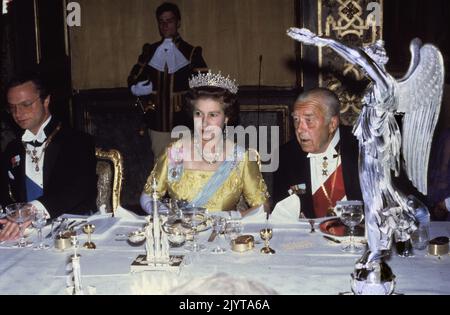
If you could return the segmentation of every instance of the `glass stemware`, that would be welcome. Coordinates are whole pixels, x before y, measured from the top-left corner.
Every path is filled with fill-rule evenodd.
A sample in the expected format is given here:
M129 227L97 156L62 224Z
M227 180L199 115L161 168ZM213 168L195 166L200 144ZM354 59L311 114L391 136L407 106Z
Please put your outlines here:
M204 244L197 243L196 236L198 234L198 230L201 224L204 224L208 218L206 217L207 213L206 208L198 207L190 207L182 209L183 217L183 222L190 227L193 233L192 243L186 246L186 250L196 252L204 250L206 248Z
M356 246L354 239L354 233L355 227L361 223L364 217L363 202L361 201L354 200L350 201L338 201L336 207L340 216L340 219L344 225L348 226L350 230L350 244L343 247L342 250L345 252L353 253L357 253L361 252L363 248L359 246Z
M32 243L26 240L24 236L24 223L32 220L36 208L32 204L28 203L14 203L6 206L6 212L8 220L15 223L19 225L19 241L15 246L22 248L30 246Z
M243 230L243 226L241 220L242 219L228 219L225 224L224 231L225 234L227 238L230 243L235 239L242 234Z
M217 241L217 245L213 248L211 252L217 254L223 253L226 252L226 248L222 247L221 244L221 240L223 233L224 235L226 222L225 218L218 216L213 216L213 225L214 233L216 233Z
M2 219L6 218L7 215L6 214L2 206L0 204L0 219Z
M7 217L5 211L1 205L0 206L0 220L3 219L5 219ZM0 224L0 232L3 228L3 224ZM1 241L0 243L4 242L5 241Z
M47 221L47 216L46 212L42 209L36 209L32 221L32 225L37 229L38 235L38 242L40 243L33 248L41 250L44 249L48 249L49 245L43 243L42 229L45 225Z

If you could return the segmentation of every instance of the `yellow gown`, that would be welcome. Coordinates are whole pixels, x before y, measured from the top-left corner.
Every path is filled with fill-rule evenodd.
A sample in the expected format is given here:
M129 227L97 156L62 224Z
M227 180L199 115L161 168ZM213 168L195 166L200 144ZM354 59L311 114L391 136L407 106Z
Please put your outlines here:
M222 184L204 206L209 212L235 210L242 194L249 206L253 207L261 205L268 199L269 195L257 162L249 159L249 151L245 151L243 157L234 168ZM174 143L171 143L159 158L144 187L144 193L151 195L151 184L154 177L157 182L157 191L160 196L164 196L167 193L172 198L179 200L186 200L191 202L204 187L215 171L208 171L188 169L182 168L175 181L170 175L169 159L170 150Z

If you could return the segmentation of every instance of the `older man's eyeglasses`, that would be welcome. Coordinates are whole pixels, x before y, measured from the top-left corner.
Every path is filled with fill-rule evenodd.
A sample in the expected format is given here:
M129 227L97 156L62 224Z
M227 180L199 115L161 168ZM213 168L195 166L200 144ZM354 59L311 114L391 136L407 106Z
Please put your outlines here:
M33 105L40 97L40 95L33 100L29 101L25 101L21 103L17 104L8 104L6 108L6 111L11 114L15 113L18 109L25 111L31 110L31 109Z

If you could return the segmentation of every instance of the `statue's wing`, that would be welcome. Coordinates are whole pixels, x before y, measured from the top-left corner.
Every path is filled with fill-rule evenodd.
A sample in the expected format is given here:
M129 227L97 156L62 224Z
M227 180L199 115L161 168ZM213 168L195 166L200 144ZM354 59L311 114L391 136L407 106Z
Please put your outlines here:
M410 78L412 74L417 67L419 63L420 59L420 49L422 46L422 41L418 38L416 38L411 41L410 46L411 59L410 64L408 70L404 76L397 82L403 82Z
M427 44L418 49L418 44L411 43L411 51L413 55L411 64L407 74L404 78L399 81L398 88L399 88L397 112L405 113L403 120L402 135L402 151L407 175L417 189L424 194L427 194L427 177L429 157L433 135L439 116L443 92L444 72L443 58L440 52L435 46Z

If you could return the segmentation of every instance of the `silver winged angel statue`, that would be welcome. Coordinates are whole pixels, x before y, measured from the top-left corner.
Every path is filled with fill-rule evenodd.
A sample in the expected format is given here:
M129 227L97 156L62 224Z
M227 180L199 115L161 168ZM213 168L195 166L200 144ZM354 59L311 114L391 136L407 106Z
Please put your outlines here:
M433 133L438 120L443 92L444 74L443 58L439 50L434 46L429 44L423 45L419 39L414 39L410 45L412 57L408 71L403 78L397 80L386 71L385 66L388 60L382 40L361 49L347 46L337 40L318 36L307 29L289 28L286 35L304 44L330 48L350 63L358 66L371 81L363 98L363 106L353 131L359 142L359 173L365 208L365 214L369 251L363 256L366 267L373 263L379 262L385 252L391 248L394 235L397 241L406 241L416 228L415 209L407 196L393 185L391 171L399 177L401 161L405 172L412 183L421 193L427 194L427 171ZM395 117L396 113L403 115L402 128L401 133Z

